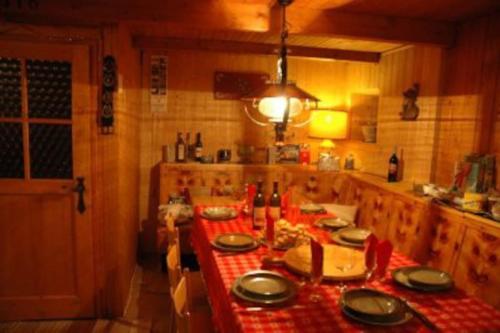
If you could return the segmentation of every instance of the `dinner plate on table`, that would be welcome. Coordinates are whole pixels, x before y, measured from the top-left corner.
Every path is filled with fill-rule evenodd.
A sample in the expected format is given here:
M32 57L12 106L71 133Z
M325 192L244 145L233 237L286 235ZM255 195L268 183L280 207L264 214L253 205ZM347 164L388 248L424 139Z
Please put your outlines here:
M371 233L371 231L367 229L361 228L354 227L350 228L345 228L340 230L339 233L340 238L345 241L350 243L363 244L364 242L368 237Z
M226 233L218 235L212 242L212 245L216 248L222 251L231 252L243 252L252 250L258 247L259 243L256 241L252 235L241 233Z
M322 206L318 204L308 203L310 204L306 204L300 205L300 209L301 213L306 214L322 214L326 213L326 211L323 206Z
M365 288L347 290L343 293L340 301L342 312L347 316L354 320L367 324L373 325L390 326L400 325L405 323L412 319L413 315L404 302L399 298L377 290Z
M315 223L316 226L324 228L333 230L337 230L348 227L350 227L353 225L348 221L344 220L337 217L325 217L318 219Z
M446 272L426 266L411 266L407 267L403 267L393 270L392 273L393 280L397 283L411 289L430 292L443 291L453 288L454 284L452 277Z
M285 303L291 300L296 296L297 290L296 284L279 273L263 270L257 270L246 273L235 280L231 290L235 296L243 300L262 305L277 305Z
M343 228L331 234L331 239L336 243L339 245L351 247L362 248L364 248L364 243L362 242L351 242L341 237L341 232L346 229L349 229L347 228Z
M208 220L215 221L225 221L234 219L238 217L238 212L236 209L229 207L208 207L203 210L201 214L202 217Z

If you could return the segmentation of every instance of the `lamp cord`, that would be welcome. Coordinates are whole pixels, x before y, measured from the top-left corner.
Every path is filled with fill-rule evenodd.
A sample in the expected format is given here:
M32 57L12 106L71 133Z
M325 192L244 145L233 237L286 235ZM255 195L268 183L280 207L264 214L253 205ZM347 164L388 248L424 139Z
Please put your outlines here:
M282 16L281 39L280 59L281 79L280 84L281 84L283 96L285 94L288 78L287 64L287 53L286 40L288 36L288 30L286 26L286 4L282 4ZM290 99L286 97L285 102L285 111L283 115L283 121L281 127L277 128L277 132L285 132L286 130L289 117L290 105Z

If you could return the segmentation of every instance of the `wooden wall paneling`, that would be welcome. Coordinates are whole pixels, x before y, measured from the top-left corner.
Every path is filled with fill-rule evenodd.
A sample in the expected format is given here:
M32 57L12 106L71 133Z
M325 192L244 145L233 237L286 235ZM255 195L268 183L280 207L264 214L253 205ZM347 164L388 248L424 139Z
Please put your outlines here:
M436 141L436 155L434 181L439 184L444 185L451 184L455 162L462 160L464 155L472 153L480 153L495 152L495 141L497 137L495 125L495 115L498 111L498 83L500 75L499 65L500 49L497 42L500 29L498 12L463 24L460 28L456 45L445 52L445 62L443 73L443 95L440 99L439 104L440 111L438 135Z
M396 250L410 257L420 263L424 263L427 255L427 249L430 245L429 204L407 199L403 196L394 195L389 201L386 208L389 222L387 238L391 241Z
M431 266L445 271L450 273L454 272L455 267L461 247L465 231L465 226L463 222L463 214L454 210L437 206L433 206L431 210L431 243L428 249L427 260L427 264Z
M500 251L500 234L496 228L491 230L471 227L466 231L456 268L454 274L454 278L457 285L468 293L476 296L496 307L500 309L500 300L498 297L500 282L500 267L499 263Z
M437 111L437 100L439 92L441 57L441 50L437 48L425 47L410 47L403 50L383 55L380 65L380 97L378 117L377 144L380 148L377 162L373 164L376 169L365 171L385 176L387 171L387 161L395 145L404 150L405 165L403 179L408 181L423 182L429 181L431 173L432 156L434 151L434 142ZM416 83L420 83L421 89L417 103L420 108L419 118L415 121L402 121L399 114L402 109L403 98L401 93Z

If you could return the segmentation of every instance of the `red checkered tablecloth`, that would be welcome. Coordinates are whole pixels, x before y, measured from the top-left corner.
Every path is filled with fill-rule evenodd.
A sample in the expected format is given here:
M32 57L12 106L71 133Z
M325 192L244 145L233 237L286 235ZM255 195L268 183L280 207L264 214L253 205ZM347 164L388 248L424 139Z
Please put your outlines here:
M424 332L428 330L415 318L403 325L389 328L381 328L357 323L345 317L338 306L339 292L336 283L321 283L320 292L324 299L318 303L310 303L309 298L310 290L308 285L300 288L296 302L299 306L277 310L256 312L245 310L249 304L245 304L235 298L230 291L235 279L249 271L263 268L261 258L268 250L264 247L248 253L231 256L221 256L219 251L213 249L210 242L219 234L233 232L253 233L250 222L240 217L236 220L221 222L207 221L197 215L192 234L192 242L198 257L201 269L207 285L209 299L213 310L214 323L221 332L300 332L304 333L323 332L361 332L365 331L402 332ZM404 297L412 303L444 332L500 332L500 312L476 298L469 297L459 290L439 293L419 293L394 284L389 273L385 282L374 281L370 287ZM389 270L404 266L417 265L413 261L398 253L394 253L391 259ZM295 281L300 281L300 277L289 272L284 268L271 268ZM328 234L316 229L315 234L326 243L329 239ZM360 287L360 282L347 283L349 287ZM203 207L198 207L198 211Z

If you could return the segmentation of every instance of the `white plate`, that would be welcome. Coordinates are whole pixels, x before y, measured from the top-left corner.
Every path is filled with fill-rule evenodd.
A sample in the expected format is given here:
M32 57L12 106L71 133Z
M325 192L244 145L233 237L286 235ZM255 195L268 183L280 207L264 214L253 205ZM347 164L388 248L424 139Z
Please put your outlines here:
M411 289L428 292L434 292L445 291L450 289L454 286L453 280L450 284L442 286L429 286L413 284L409 281L408 275L412 272L420 269L425 267L421 266L408 266L404 267L398 268L392 271L392 277L395 282L401 285Z
M421 267L420 269L416 269L411 272L409 272L408 277L409 282L415 285L420 285L436 287L441 287L449 285L452 283L452 279L450 275L446 272L428 267Z
M349 222L345 220L341 219L337 217L331 218L333 217L324 217L317 220L316 225L319 225L317 226L333 229L339 229L351 226L352 224Z
M263 305L277 305L285 303L291 300L296 296L297 288L293 282L280 274L270 271L258 270L256 271L249 272L235 280L231 289L235 296L243 300Z
M242 233L224 233L226 234L221 234L216 237L215 240L216 243L224 247L231 248L243 248L252 246L255 240L251 235Z
M345 241L352 243L364 243L365 239L372 233L369 230L361 228L347 228L339 231L340 238L341 238Z
M238 212L233 208L227 207L211 207L204 209L201 214L202 217L209 220L215 220L213 221L222 220L228 220L236 218L238 216Z

